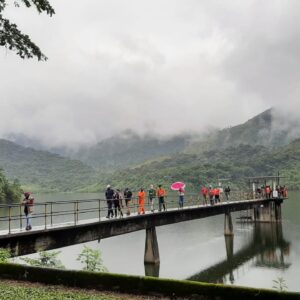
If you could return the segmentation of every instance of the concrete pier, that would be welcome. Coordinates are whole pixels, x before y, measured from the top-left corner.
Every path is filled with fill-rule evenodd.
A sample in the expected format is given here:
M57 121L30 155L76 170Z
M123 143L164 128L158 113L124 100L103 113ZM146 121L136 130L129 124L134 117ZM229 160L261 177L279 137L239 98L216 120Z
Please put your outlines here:
M146 228L146 237L145 246L144 263L147 264L159 264L160 262L159 251L157 239L156 231L155 227L149 227L151 228Z
M280 222L281 220L281 203L283 203L279 200L274 200L276 201L271 201L267 203L254 207L254 221L257 222Z
M234 235L233 231L233 227L232 222L231 213L227 211L226 213L225 211L224 227L224 234L225 236L229 236Z

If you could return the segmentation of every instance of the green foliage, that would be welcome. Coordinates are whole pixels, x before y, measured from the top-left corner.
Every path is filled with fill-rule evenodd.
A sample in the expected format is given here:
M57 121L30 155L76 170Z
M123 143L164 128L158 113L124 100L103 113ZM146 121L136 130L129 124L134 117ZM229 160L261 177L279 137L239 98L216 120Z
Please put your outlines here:
M10 183L4 175L2 169L0 169L0 203L8 203L19 202L20 200L21 195L22 191L19 183L16 179L13 183Z
M216 185L219 178L228 178L232 188L243 188L247 187L247 182L244 177L255 176L259 176L276 175L278 171L286 177L282 183L286 184L289 188L300 189L300 141L296 141L286 146L273 150L262 146L240 145L236 147L231 147L223 149L206 151L198 154L176 154L162 160L149 162L140 165L134 168L129 168L109 174L104 177L99 178L98 184L90 187L89 190L95 189L95 191L104 190L107 183L115 187L123 188L128 187L137 190L142 186L147 188L151 184L157 185L162 184L168 188L174 181L184 181L187 185L187 191L199 191L201 186L210 184Z
M27 258L21 258L23 261L32 266L43 267L60 269L64 269L65 268L61 261L57 258L61 251L50 251L52 252L46 251L40 251L39 253L38 251L39 257L35 259L26 257Z
M108 272L107 268L103 265L103 263L100 250L93 249L84 245L84 247L82 251L79 255L77 259L79 261L83 264L85 265L83 269L83 270L95 272Z
M22 184L32 191L36 190L49 192L52 191L58 191L67 192L82 188L91 183L95 182L95 172L92 168L85 165L81 162L77 160L73 160L54 154L44 151L37 151L33 149L20 146L12 142L6 140L0 139L0 166L5 170L7 178L18 178Z
M286 284L286 282L284 278L280 277L276 278L278 279L273 280L273 288L281 292L286 291L288 288Z
M10 250L2 248L0 248L0 263L7 263L8 261L11 256L11 254Z
M46 60L47 58L41 51L38 46L33 43L30 39L28 35L22 33L18 28L16 24L10 22L10 20L3 17L3 12L7 4L7 0L0 0L0 46L3 46L9 49L9 50L16 51L16 54L22 58L31 58L36 57L40 60ZM53 8L47 0L15 0L14 3L16 7L19 7L21 3L25 4L26 8L35 7L39 13L45 12L51 16L55 13Z
M22 299L23 300L61 300L65 299L80 300L107 300L128 299L132 299L130 296L126 297L118 297L104 293L99 293L76 290L76 291L73 290L55 286L46 286L30 285L30 286L15 282L2 282L0 285L0 289L1 299L10 300Z
M159 298L183 299L243 299L256 300L299 299L300 294L295 292L281 292L259 288L242 287L181 280L163 279L150 277L126 275L97 272L78 271L70 270L48 269L12 264L0 264L0 278L23 280L31 282L38 282L48 284L59 284L68 287L76 287L80 288L116 291L124 293L138 293L150 297L154 295ZM30 298L27 293L25 297L5 298L3 299L36 299L37 290L31 288ZM63 298L58 291L54 291L57 293L55 299L82 299L66 295ZM53 299L45 293L45 298L40 292L41 299ZM76 290L78 297L81 293ZM92 298L83 298L86 299L94 299Z

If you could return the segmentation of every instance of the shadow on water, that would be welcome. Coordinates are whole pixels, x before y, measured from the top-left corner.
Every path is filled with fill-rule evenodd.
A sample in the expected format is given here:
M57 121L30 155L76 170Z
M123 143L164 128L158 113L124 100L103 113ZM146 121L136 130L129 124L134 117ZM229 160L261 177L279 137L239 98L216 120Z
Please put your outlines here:
M227 259L212 266L186 279L189 280L216 283L225 283L228 281L233 284L235 282L234 271L249 261L254 260L257 267L284 269L289 268L290 264L286 262L286 258L289 256L290 248L290 242L286 241L283 236L282 225L281 223L254 223L253 233L248 244L240 250L234 253L233 249L234 241L234 236L225 236L225 242Z

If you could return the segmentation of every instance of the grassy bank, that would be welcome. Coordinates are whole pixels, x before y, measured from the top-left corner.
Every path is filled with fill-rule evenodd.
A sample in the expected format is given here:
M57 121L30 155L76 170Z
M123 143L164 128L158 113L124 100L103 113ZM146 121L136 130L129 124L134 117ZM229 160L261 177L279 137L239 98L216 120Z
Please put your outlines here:
M43 283L49 285L62 285L69 288L77 288L102 291L108 291L138 295L142 295L172 298L173 299L204 299L208 300L215 299L221 300L230 299L251 299L256 300L265 299L275 300L300 299L300 293L280 292L271 290L233 286L186 281L155 278L149 277L132 276L116 274L54 269L39 268L13 264L0 264L0 278L5 279L26 281L31 283L36 282ZM92 298L57 298L56 299L94 299ZM14 297L13 299L22 299L22 297ZM43 298L39 297L39 299L53 299L51 298ZM1 298L5 300L11 298ZM47 292L51 293L51 290Z
M21 281L2 280L0 283L0 299L11 300L19 299L28 300L55 300L62 299L85 300L87 299L92 300L140 300L149 299L149 297L138 296L127 294L122 294L110 292L101 292L94 290L74 289L68 288L61 286L51 286L43 285L35 283L21 282Z

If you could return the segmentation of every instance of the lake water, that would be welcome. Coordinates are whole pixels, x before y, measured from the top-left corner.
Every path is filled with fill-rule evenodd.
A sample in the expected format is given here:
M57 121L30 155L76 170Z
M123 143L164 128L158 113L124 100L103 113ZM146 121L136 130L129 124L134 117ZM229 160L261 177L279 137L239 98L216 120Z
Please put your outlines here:
M234 237L225 241L224 234L224 216L219 216L174 224L157 228L157 233L161 264L156 270L146 270L147 275L153 272L164 278L183 279L188 279L211 282L216 282L253 287L270 288L274 285L273 280L283 278L290 291L300 291L299 279L300 261L300 192L290 192L289 199L285 201L282 207L282 224L262 224L238 223L237 219L241 213L234 213ZM90 247L101 250L104 264L110 272L117 273L139 275L145 275L144 257L145 237L145 231L137 232L102 240L100 243L96 242L85 243ZM76 259L84 245L75 245L70 247L62 248L60 258L67 269L81 269L82 267ZM47 201L98 198L96 194L76 194L65 195L57 194L49 194L47 195L35 195L41 201Z

